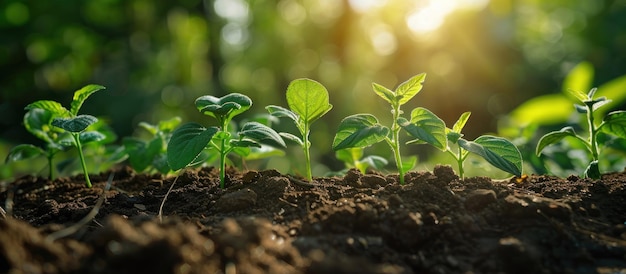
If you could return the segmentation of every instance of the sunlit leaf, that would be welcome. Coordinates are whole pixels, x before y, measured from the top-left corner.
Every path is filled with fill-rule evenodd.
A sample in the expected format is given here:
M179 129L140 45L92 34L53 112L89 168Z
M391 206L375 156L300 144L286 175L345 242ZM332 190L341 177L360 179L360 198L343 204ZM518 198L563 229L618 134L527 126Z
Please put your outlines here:
M299 116L295 113L288 109L278 106L272 105L270 105L265 107L269 114L275 117L284 117L288 118L297 123L299 119Z
M74 116L78 115L78 112L80 109L85 100L91 95L97 91L104 89L106 88L103 86L98 85L90 84L78 90L74 93L73 99L71 103L70 113Z
M573 128L568 126L569 127L565 127L558 131L554 131L542 136L537 145L536 152L537 155L540 155L544 148L549 145L556 143L562 140L563 138L568 137L575 137L576 135Z
M583 91L591 90L590 89L593 82L594 74L594 69L592 64L588 62L581 62L574 67L568 74L565 78L563 82L563 92L566 94L572 95L573 99L577 99L582 102L588 95L582 92ZM577 94L569 93L573 91Z
M603 123L600 127L601 130L607 133L626 139L626 111L615 111L608 114L605 118Z
M386 101L391 105L393 105L396 99L395 96L394 92L381 85L376 83L372 83L372 85L374 92Z
M285 152L281 149L277 149L273 147L265 145L261 145L261 147L254 147L250 148L250 150L249 154L245 156L246 161L247 160L254 160L267 158L272 157L280 157L285 156Z
M264 144L270 145L276 147L286 147L285 142L277 132L271 128L267 126L257 122L249 122L244 125L239 133L241 135Z
M471 114L471 112L464 112L455 123L453 126L452 130L457 133L461 133L461 132L469 118Z
M409 121L401 117L398 120L398 124L413 137L419 140L427 143L443 151L447 150L447 140L445 122L438 117L428 109L420 107L417 107L411 113L411 120Z
M302 119L309 125L332 109L332 105L329 102L329 97L328 92L324 86L318 82L310 79L296 79L289 84L286 92L286 96L289 108Z
M52 121L52 125L63 129L69 132L75 133L80 132L84 130L91 125L97 122L99 120L95 117L90 115L80 115L70 118L56 118Z
M252 101L249 97L239 93L230 93L220 98L209 95L203 96L196 99L195 104L197 108L201 113L215 117L228 122L235 116L249 109L252 105Z
M403 174L407 174L405 173L411 170L416 166L417 162L417 156L410 156L412 157L404 158L402 161L402 165L401 169Z
M69 114L68 110L59 103L55 101L47 100L41 100L33 102L25 107L25 110L40 109L46 110L50 112L55 116L65 116Z
M480 156L492 165L497 168L510 173L519 177L522 175L522 157L520 152L516 146L505 138L487 135L483 135L473 141L467 141L460 138L458 144L464 149Z
M396 97L399 97L399 104L402 105L409 101L411 99L422 89L423 85L422 85L425 80L426 73L421 73L400 84L395 92Z
M185 167L191 163L202 151L206 147L213 137L218 132L218 128L214 127L205 128L197 123L189 123L183 125L174 131L168 144L167 153L168 162L172 170L177 170Z
M299 137L289 133L281 132L278 134L285 139L298 143L301 147L303 144L303 140Z
M562 94L549 94L551 95L546 95L535 97L523 103L511 112L511 121L518 127L524 127L530 124L551 125L566 122L569 117L572 113L572 102Z
M342 120L333 141L332 149L336 151L338 150L355 147L366 147L379 142L385 139L389 133L389 129L379 124L375 116L368 114L356 114L347 117Z

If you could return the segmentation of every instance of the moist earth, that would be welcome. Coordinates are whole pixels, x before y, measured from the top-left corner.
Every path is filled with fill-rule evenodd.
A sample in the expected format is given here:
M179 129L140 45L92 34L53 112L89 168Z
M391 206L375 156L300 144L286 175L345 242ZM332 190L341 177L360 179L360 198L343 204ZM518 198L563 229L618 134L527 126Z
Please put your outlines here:
M576 177L530 176L524 179L494 180L487 177L459 178L449 166L436 166L432 172L411 172L406 174L404 186L399 184L397 175L364 174L352 169L344 177L319 177L310 182L272 170L238 172L228 169L225 189L219 188L219 172L213 168L186 170L179 177L136 173L126 167L91 176L94 187L86 189L83 176L47 180L39 177L25 176L8 185L0 195L0 203L6 212L0 219L0 273L371 273L626 273L626 173L612 173L595 180ZM82 225L81 221L95 206L100 211ZM110 189L105 191L110 173L114 175ZM102 206L96 206L102 196Z

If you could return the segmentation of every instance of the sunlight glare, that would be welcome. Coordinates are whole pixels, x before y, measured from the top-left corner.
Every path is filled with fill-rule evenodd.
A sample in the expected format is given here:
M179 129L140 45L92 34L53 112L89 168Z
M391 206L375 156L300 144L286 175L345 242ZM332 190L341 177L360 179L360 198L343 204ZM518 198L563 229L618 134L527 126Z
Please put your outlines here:
M457 10L464 9L480 9L485 7L489 2L489 0L428 0L426 4L416 8L416 10L407 17L406 22L410 29L416 33L427 33L435 30L441 26L444 23L446 16Z

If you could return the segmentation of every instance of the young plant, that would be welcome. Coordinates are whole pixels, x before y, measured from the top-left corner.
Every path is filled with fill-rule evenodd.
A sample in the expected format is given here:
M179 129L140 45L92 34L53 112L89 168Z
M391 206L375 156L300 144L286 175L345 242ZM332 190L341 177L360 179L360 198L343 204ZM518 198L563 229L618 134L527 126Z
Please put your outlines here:
M447 136L449 142L457 145L458 150L455 154L449 147L446 151L455 159L458 165L460 178L464 178L464 174L463 163L468 156L470 152L474 153L480 156L495 167L515 175L520 178L522 174L522 157L520 152L514 144L504 138L487 135L480 136L473 141L468 141L462 138L463 134L461 132L470 116L471 112L464 112L455 123L452 129L446 128Z
M220 163L220 187L225 188L225 165L227 155L232 152L244 155L249 151L250 147L260 147L262 143L279 147L285 147L284 141L273 129L257 122L247 122L237 134L229 132L228 127L233 117L246 111L252 106L252 99L240 93L231 93L220 98L208 95L197 98L195 102L196 107L201 113L215 118L219 122L219 127L205 127L196 123L187 123L178 128L173 132L167 148L167 160L172 170L178 170L188 166L207 148L216 150L219 155Z
M598 146L598 134L601 132L614 135L620 138L626 138L626 111L614 111L607 114L599 125L596 125L594 116L598 109L604 106L611 101L605 97L593 99L597 88L593 88L586 94L581 91L568 89L568 92L584 104L582 105L575 104L575 107L578 112L586 115L586 120L589 136L585 138L577 134L571 126L567 126L558 131L554 131L542 136L537 145L536 153L539 157L545 147L558 142L567 137L572 137L582 143L583 143L592 157L591 161L584 172L584 176L595 179L599 179L601 175L598 164L600 153Z
M391 127L387 127L380 124L375 116L371 114L358 114L349 116L343 119L335 136L332 147L336 151L348 148L359 147L363 148L384 140L392 150L398 171L400 183L404 185L404 173L413 168L414 164L403 165L400 149L400 130L404 129L408 134L416 139L411 143L427 143L445 152L447 145L447 137L445 131L445 123L428 109L419 107L412 110L410 120L401 117L402 112L401 106L405 104L421 90L426 74L422 73L411 78L397 87L394 92L381 85L373 83L373 89L375 93L389 103L391 107L392 121Z
M141 139L130 137L124 138L123 143L126 152L128 156L129 163L132 168L139 172L143 171L147 169L151 170L155 170L163 174L169 173L171 170L167 161L167 144L171 137L172 133L181 122L181 117L175 117L168 120L159 121L157 125L154 125L144 122L139 123L139 126L149 132L151 136L150 140L145 141Z
M376 155L363 156L364 152L364 148L360 147L353 147L355 148L350 148L338 150L335 154L337 158L342 161L346 164L347 169L354 168L358 169L362 174L365 174L368 168L381 169L388 164L388 161L384 158L380 156Z
M60 147L69 146L75 146L77 147L81 164L85 177L87 188L92 186L90 181L83 153L82 145L86 143L98 141L105 139L105 134L93 130L85 131L89 126L99 121L96 117L89 115L79 115L78 113L85 100L92 94L106 88L99 85L87 85L74 93L69 111L58 102L49 100L41 100L30 104L24 108L36 116L43 119L26 126L27 128L34 125L42 129L37 136L47 141L52 153ZM59 138L54 137L58 130L51 130L46 127L53 126L62 129L60 133L67 132L71 137L71 139ZM49 140L45 139L45 136L50 136ZM48 161L51 162L51 155ZM52 133L52 135L47 134Z
M276 117L286 117L294 121L302 137L301 138L289 133L279 133L283 137L298 143L302 148L305 156L306 164L307 180L312 181L312 175L310 157L310 150L311 142L309 141L310 129L312 123L331 110L332 106L329 102L329 97L328 92L323 85L315 81L308 79L298 79L291 82L286 91L286 96L289 109L273 105L267 106L266 108L270 114Z

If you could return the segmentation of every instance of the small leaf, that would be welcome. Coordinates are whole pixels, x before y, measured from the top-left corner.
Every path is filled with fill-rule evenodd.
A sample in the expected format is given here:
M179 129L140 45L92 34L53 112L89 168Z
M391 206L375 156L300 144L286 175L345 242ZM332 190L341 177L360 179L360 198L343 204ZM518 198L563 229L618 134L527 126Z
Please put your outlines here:
M424 82L427 73L421 73L411 78L398 86L398 87L395 91L395 96L400 97L399 104L402 105L404 104L414 97L423 87L422 83Z
M592 106L592 110L595 114L596 112L596 110L605 105L609 104L612 101L610 100L609 100L605 97L601 97L590 101L589 104L593 105Z
M237 148L241 148L256 147L260 148L261 146L259 143L254 140L244 139L242 140L231 140L230 143L231 146ZM245 151L245 154L243 154L237 153L243 156L247 156L245 155L249 154L249 150L239 150L241 153L241 151Z
M446 129L444 121L442 120L429 110L424 108L418 107L413 110L411 114L411 120L409 121L401 117L398 120L398 124L413 137L425 142L443 151L447 150L447 140Z
M589 99L593 99L597 90L597 88L593 87L595 88L593 88L589 91L587 96Z
M276 147L286 147L285 143L278 133L271 128L267 126L257 122L247 122L242 128L239 134L246 137L264 144L270 145Z
M360 159L362 157L364 148L356 147L354 148L350 148L337 150L335 153L336 158L340 160L344 163L345 163L347 167L354 167L354 163ZM360 171L364 172L364 169Z
M104 89L106 88L103 86L91 84L84 87L74 93L73 100L71 103L71 106L70 113L74 116L78 115L78 113L81 107L84 102L89 96L97 91Z
M417 157L415 156L411 156L413 157L406 158L402 160L402 165L401 170L402 168L402 173L406 174L407 172L411 170L416 166L417 162Z
M56 118L52 121L52 125L63 129L69 132L75 133L80 132L84 130L91 125L98 121L96 117L89 115L79 115L72 118Z
M303 140L299 137L289 133L281 132L278 134L285 139L298 143L301 146L303 146Z
M538 143L536 150L536 155L540 155L543 149L547 146L556 143L560 141L564 138L569 136L573 137L577 136L576 135L573 128L568 126L563 128L559 131L554 131L547 134L542 137L541 138Z
M390 131L387 127L380 125L376 117L370 114L356 114L347 117L342 120L340 124L337 132L333 141L332 149L336 151L338 150L355 147L366 147L382 141L386 138Z
M180 117L177 116L170 119L166 120L159 121L158 126L157 126L160 131L166 133L172 132L178 126L179 126L182 120Z
M205 128L196 123L189 123L181 126L173 132L167 148L167 156L168 162L172 170L178 170L187 166L200 154L219 130L217 127L213 127Z
M41 109L46 110L50 112L56 116L67 116L68 114L68 110L59 103L55 101L45 100L40 100L30 104L25 107L25 110Z
M476 154L480 156L495 167L519 177L522 175L522 157L520 152L515 145L506 139L499 137L485 135L479 137L472 142L461 139L459 141L459 145L466 150Z
M310 124L331 110L332 106L329 102L329 97L328 92L324 86L318 82L310 79L296 79L289 84L286 92L286 96L289 108L302 119L305 123Z
M386 101L391 105L393 105L396 100L396 96L394 92L381 85L376 83L372 83L372 85L374 92Z
M79 136L79 141L80 139L81 144L86 144L92 142L98 142L103 140L107 137L106 136L100 132L96 131L88 131L84 132L81 132Z
M49 126L53 118L53 114L49 111L43 109L35 108L30 110L24 115L23 122L26 129L32 134L40 139L44 140L47 143L54 143L53 137L57 131L59 134L63 130Z
M594 69L592 64L588 62L581 62L574 67L566 76L563 82L563 90L566 94L568 89L577 90L589 90L593 81L594 73Z
M288 109L278 106L272 105L270 105L265 107L269 114L275 117L279 117L280 118L285 117L290 119L297 123L299 119L299 116L295 113Z
M461 133L461 132L469 118L471 114L471 112L464 112L455 123L452 129L452 131L457 133Z
M239 93L230 93L220 98L208 95L197 98L195 102L196 107L201 113L215 117L221 120L223 119L229 121L235 116L249 109L252 105L252 100L248 97Z
M598 160L594 160L588 165L584 173L585 177L593 179L599 179L601 178L601 174L599 170Z
M39 156L46 155L46 152L42 149L36 146L28 144L22 144L14 147L10 150L5 160L5 164L12 161L17 161L30 159Z
M128 161L131 167L136 171L140 172L145 170L151 163L153 159L146 151L146 143L138 139L129 137L123 139L123 144L128 155Z
M261 147L257 148L254 147L250 148L250 153L244 157L247 160L254 160L272 157L281 157L285 156L285 152L282 150L274 148L270 146L265 145L261 145Z
M610 113L604 118L604 122L600 125L600 129L605 132L622 138L626 139L626 111L615 111Z
M577 99L581 102L584 102L592 98L589 97L583 92L579 90L567 89L567 93L571 95Z
M366 163L367 165L379 170L384 168L388 163L388 161L384 158L380 156L375 155L371 155L365 157L358 162L362 163Z

